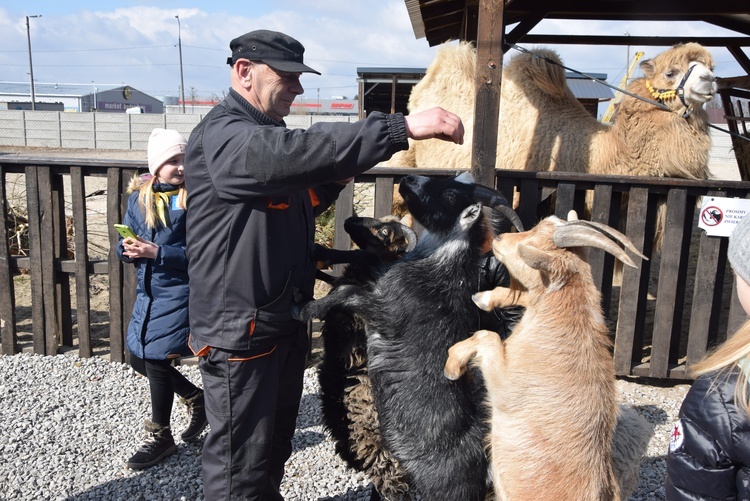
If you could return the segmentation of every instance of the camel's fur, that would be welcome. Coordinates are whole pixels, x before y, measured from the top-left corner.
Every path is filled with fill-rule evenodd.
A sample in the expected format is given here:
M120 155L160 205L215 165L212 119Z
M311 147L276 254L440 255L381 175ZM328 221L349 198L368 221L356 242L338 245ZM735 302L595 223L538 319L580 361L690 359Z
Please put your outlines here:
M452 380L460 377L470 362L480 368L488 391L488 401L491 412L490 452L495 492L499 500L547 499L614 500L622 499L612 456L615 427L624 431L624 423L617 424L618 411L611 342L601 309L601 297L594 284L582 245L594 245L588 242L574 242L575 247L563 248L560 228L569 224L553 216L542 221L530 231L499 235L493 243L493 253L507 268L512 277L512 288L522 292L517 296L506 287L475 294L475 303L485 310L521 299L528 309L506 341L490 331L480 331L450 348L444 374ZM620 247L606 249L628 264L634 266L633 262ZM607 228L600 240L617 233L626 247L637 253L624 236ZM623 481L632 485L631 475Z
M559 56L551 50L534 49L539 58L526 53L515 55L504 69L502 77L496 168L539 171L554 170L624 175L677 177L692 179L705 179L709 176L707 165L711 142L707 126L707 113L701 106L715 96L716 86L712 72L713 62L710 52L695 42L678 45L640 64L645 77L632 80L628 91L655 100L646 88L646 79L657 89L672 89L678 86L690 62L702 63L692 73L689 83L696 82L685 94L692 111L688 118L681 117L685 108L677 98L664 101L675 112L669 112L626 95L620 104L613 126L603 125L588 113L567 87L564 70L561 66L548 63L543 57L560 62ZM436 140L411 142L408 150L393 157L387 165L427 168L470 169L475 102L476 51L470 43L462 42L441 47L422 80L414 86L408 104L409 113L413 113L438 105L456 113L464 122L466 133L463 146Z

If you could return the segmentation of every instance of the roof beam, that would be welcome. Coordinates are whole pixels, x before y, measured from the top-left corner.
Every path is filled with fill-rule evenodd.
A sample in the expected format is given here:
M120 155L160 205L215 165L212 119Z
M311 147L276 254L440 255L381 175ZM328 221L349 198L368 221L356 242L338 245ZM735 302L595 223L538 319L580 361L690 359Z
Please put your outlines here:
M508 37L507 43L559 44L598 45L617 45L624 46L631 45L654 46L670 46L688 41L697 42L705 46L721 47L732 46L750 46L750 38L744 37L706 37L672 36L653 37L649 36L596 36L582 35L537 34L521 36L520 40L515 41Z

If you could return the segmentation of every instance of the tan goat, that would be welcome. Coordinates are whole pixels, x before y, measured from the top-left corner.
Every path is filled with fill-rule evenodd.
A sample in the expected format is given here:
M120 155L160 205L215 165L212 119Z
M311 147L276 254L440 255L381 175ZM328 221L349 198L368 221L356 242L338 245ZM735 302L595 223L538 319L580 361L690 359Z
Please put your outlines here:
M493 242L493 253L507 268L512 278L511 289L501 288L475 294L474 302L483 309L522 303L528 309L506 341L490 331L480 331L450 348L444 374L450 379L459 379L470 362L481 370L487 387L491 418L489 444L496 496L501 500L620 500L621 495L612 460L612 445L618 410L611 345L600 304L600 294L594 284L586 257L587 247L593 246L611 253L626 264L636 266L620 245L644 259L624 235L604 225L578 220L564 221L554 216L545 219L529 232L501 234Z

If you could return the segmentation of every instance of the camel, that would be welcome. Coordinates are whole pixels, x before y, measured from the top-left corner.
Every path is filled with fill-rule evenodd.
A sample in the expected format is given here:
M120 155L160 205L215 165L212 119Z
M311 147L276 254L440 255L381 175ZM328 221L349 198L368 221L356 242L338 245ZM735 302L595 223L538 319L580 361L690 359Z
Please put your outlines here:
M535 171L564 171L596 174L709 179L708 160L711 142L708 126L708 115L703 106L716 96L717 87L712 55L697 42L676 45L652 59L644 60L639 64L644 76L633 80L627 89L630 93L647 98L649 103L626 94L620 104L613 125L602 124L587 112L567 86L561 59L556 52L544 48L515 55L503 70L498 131L496 168ZM442 45L421 81L412 88L408 105L410 114L439 105L459 115L465 123L466 135L464 145L453 145L437 140L410 142L409 150L396 153L384 166L459 169L470 169L475 101L476 51L471 43ZM653 249L659 251L663 238L666 209L663 201L658 204ZM404 205L394 191L394 213L405 217ZM516 193L513 206L518 207L520 196ZM588 196L586 206L590 209L593 197Z
M711 142L708 130L708 115L702 106L714 98L717 90L711 54L697 42L676 45L652 59L639 63L644 76L633 80L628 87L629 92L666 105L671 111L626 95L620 104L613 126L602 124L589 114L568 88L562 66L548 63L548 59L562 64L558 54L548 49L532 50L539 58L525 52L514 56L503 70L498 135L496 168L538 171L566 171L605 174L705 179L709 178L708 159ZM436 140L411 142L409 149L394 156L387 166L459 169L468 169L471 164L471 155L475 100L476 51L469 42L442 45L420 82L413 87L408 104L410 114L439 105L459 115L464 122L466 133L464 145L454 145ZM679 85L685 90L681 99L677 93Z

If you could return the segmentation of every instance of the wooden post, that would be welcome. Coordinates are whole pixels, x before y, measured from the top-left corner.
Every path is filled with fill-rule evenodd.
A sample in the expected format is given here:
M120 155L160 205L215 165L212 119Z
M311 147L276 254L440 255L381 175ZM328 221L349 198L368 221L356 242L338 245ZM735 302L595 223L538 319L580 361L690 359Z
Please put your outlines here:
M349 250L351 247L351 238L344 228L344 223L346 219L354 214L353 200L354 198L354 180L346 185L339 195L335 203L334 243L334 249ZM345 267L345 264L338 264L333 266L333 274L337 276L341 275Z
M504 32L503 22L504 2L500 0L480 0L478 20L477 43L476 90L475 117L473 136L471 172L476 182L491 187L495 186L495 170L497 147L497 137L503 62L502 39Z
M84 173L82 167L70 166L70 178L74 224L75 252L76 315L79 350L79 357L90 358L93 354L92 348L90 323L91 319L89 289L90 282L88 271L88 252L87 245L88 239Z
M122 222L121 213L121 194L123 190L120 169L110 168L107 172L107 229L109 236L108 268L109 272L110 338L110 360L116 362L125 362L125 336L123 326L123 267L114 250L114 246L118 240L117 234L112 225Z
M43 304L45 321L44 335L45 339L45 355L56 355L62 338L60 322L58 316L57 301L58 301L54 267L55 251L55 234L57 229L54 224L55 214L53 198L53 191L51 169L45 168L37 168L38 207L40 220L40 245L42 280L42 287L43 293L40 299Z
M397 76L394 74L392 77L391 100L390 114L394 114L396 111L396 106L395 108L396 100L396 92L397 80Z
M42 247L42 238L39 189L38 170L36 166L25 166L25 174L27 197L27 205L29 240L29 248L32 301L32 339L33 353L42 355L46 354L44 297L45 293L43 278Z
M8 238L4 238L0 245L0 341L3 355L12 355L18 352L15 309L15 293L10 248ZM4 166L0 165L0 211L0 220L8 222L7 199L5 187L6 178Z

